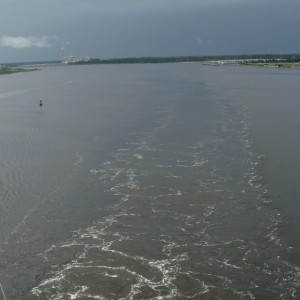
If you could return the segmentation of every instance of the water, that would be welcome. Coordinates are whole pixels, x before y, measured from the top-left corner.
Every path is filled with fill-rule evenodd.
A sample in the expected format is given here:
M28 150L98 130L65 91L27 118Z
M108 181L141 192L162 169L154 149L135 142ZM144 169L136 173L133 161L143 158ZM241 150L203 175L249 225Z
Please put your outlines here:
M298 202L299 144L299 122L297 115L300 71L225 67L220 68L206 67L196 64L159 64L155 65L123 65L65 66L46 67L41 71L0 77L0 193L0 281L8 299L298 299L300 284L298 222L299 206ZM39 107L40 98L45 105Z

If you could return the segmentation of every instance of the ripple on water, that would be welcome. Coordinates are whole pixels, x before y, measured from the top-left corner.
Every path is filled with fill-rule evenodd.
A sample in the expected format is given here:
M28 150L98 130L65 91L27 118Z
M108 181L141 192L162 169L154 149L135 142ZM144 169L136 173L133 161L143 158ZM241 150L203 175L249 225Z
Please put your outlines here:
M52 267L31 293L39 298L72 299L83 297L97 299L206 299L267 299L297 299L300 282L299 268L290 264L280 255L288 250L278 240L277 231L281 218L274 209L267 204L267 188L258 170L264 156L254 154L248 131L249 123L240 120L248 117L238 115L227 118L229 108L223 105L222 118L217 122L218 130L211 131L199 141L194 137L189 145L176 144L154 139L154 131L145 134L146 138L132 142L112 154L112 159L91 170L89 175L96 177L106 193L116 196L119 201L111 207L108 215L89 227L77 230L68 241L56 244L40 255ZM158 123L156 127L162 129L168 128Z

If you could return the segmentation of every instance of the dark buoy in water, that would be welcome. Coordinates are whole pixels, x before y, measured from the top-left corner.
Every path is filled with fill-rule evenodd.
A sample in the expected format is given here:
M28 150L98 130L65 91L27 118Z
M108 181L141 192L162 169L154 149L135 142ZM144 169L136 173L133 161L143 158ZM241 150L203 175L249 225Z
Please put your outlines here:
M39 102L40 107L43 105L42 100L40 100L40 104Z

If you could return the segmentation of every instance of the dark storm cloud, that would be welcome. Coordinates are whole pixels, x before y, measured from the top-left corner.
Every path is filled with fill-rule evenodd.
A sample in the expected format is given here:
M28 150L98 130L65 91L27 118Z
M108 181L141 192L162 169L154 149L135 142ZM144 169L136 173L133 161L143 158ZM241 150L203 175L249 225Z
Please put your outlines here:
M298 13L300 9L300 1L292 0L268 0L264 1L250 0L119 0L26 0L0 0L2 17L0 19L0 62L20 60L60 59L61 47L64 47L66 55L72 55L98 57L104 58L111 57L185 55L201 55L234 54L268 52L300 52L300 47L297 35L300 24Z

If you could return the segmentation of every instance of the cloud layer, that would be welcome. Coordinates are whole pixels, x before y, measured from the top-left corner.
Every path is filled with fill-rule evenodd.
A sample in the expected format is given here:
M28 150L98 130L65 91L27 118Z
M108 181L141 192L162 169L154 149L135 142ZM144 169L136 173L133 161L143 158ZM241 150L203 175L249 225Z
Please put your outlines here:
M0 0L1 4L0 33L0 63L15 61L54 60L61 60L61 48L64 47L66 56L90 57L99 58L155 56L210 55L267 53L300 53L300 41L297 37L300 26L300 20L299 16L300 0L186 0L84 0Z
M0 46L3 47L9 47L17 49L36 48L50 48L49 37L45 36L38 38L40 37L35 37L31 36L27 37L21 36L2 36L0 40Z

